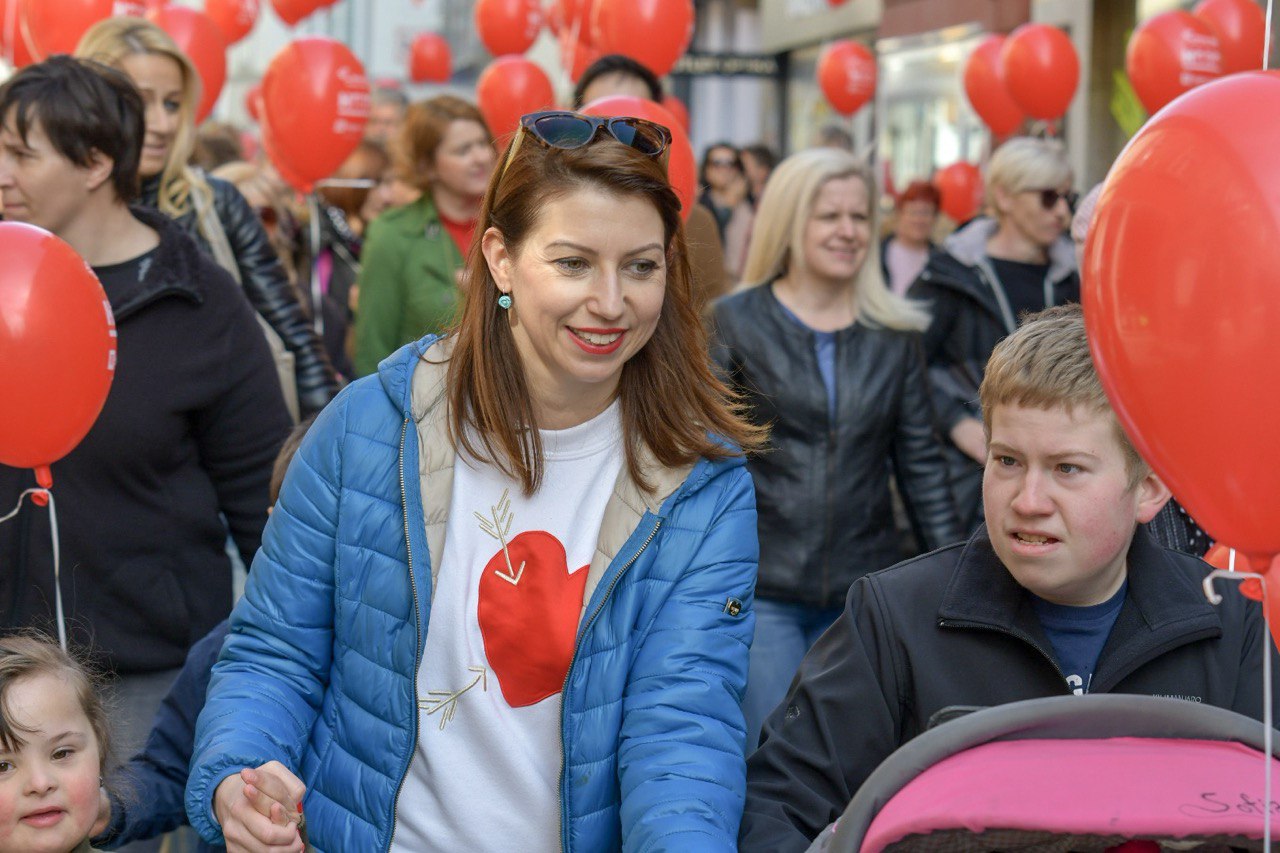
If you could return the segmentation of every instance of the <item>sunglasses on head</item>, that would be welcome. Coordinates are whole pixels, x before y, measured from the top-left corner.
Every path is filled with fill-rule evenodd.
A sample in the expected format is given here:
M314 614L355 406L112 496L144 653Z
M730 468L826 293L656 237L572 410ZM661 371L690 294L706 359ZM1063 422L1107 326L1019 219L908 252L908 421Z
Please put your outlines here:
M602 130L615 140L648 156L656 158L664 154L671 142L671 132L661 125L644 119L629 117L604 117L590 116L568 111L546 111L523 115L519 125L535 139L549 147L570 150L582 147L592 142Z
M1059 199L1065 199L1070 211L1074 213L1079 199L1079 193L1073 190L1063 192L1049 187L1048 189L1031 189L1026 192L1039 193L1039 199L1042 206L1046 211L1051 210L1057 205Z

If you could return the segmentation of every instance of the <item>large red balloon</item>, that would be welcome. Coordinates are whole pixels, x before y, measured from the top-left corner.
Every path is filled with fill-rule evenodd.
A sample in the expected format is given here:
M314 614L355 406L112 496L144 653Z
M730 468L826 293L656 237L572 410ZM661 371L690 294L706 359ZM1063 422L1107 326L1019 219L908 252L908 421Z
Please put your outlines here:
M42 483L48 485L48 467L71 451L84 438L101 411L113 380L116 358L115 322L106 296L95 274L69 245L43 229L20 223L2 222L0 230L0 330L0 446L0 465L38 469Z
M824 96L836 111L850 116L871 100L875 92L877 77L877 69L875 57L867 47L853 40L841 40L828 45L822 52L817 63L817 79Z
M209 16L185 6L167 5L149 12L147 17L172 37L179 47L191 60L198 72L201 80L201 98L196 110L196 122L203 121L212 111L226 79L226 40L222 30Z
M668 128L672 136L667 165L669 182L680 200L682 217L687 220L696 202L696 164L692 146L687 135L680 126L677 118L663 106L651 100L628 96L610 96L595 100L582 110L585 114L597 116L629 116L649 120Z
M661 77L669 73L688 48L693 34L695 12L692 0L594 0L591 23L591 39L602 54L623 54L636 60Z
M1176 97L1221 75L1221 58L1217 39L1207 24L1185 11L1177 10L1157 15L1143 23L1132 35L1126 53L1126 70L1134 89L1147 112L1153 114Z
M967 98L976 113L997 137L1009 136L1022 125L1026 117L1009 94L1000 75L1000 57L1006 37L999 35L991 35L982 41L968 57L963 74L963 83Z
M260 8L260 0L205 0L205 13L222 31L228 45L238 42L250 33L256 23Z
M450 46L446 39L435 33L422 33L415 37L411 45L409 78L414 82L446 82L450 79L452 66Z
M1064 115L1073 97L1079 81L1079 60L1071 40L1061 29L1044 24L1030 23L1017 27L1006 40L1001 53L1001 77L1012 99L1028 115L1037 119L1052 121Z
M26 46L37 62L55 53L73 53L84 33L95 23L116 14L143 15L147 10L142 2L122 2L115 0L19 0L19 20Z
M493 55L522 54L534 43L543 23L543 15L540 0L480 0L475 5L474 18L477 31L482 42Z
M548 23L554 34L558 36L566 34L571 37L575 37L580 41L591 42L591 18L594 0L553 0L549 10Z
M1193 10L1194 15L1209 26L1217 37L1222 59L1222 73L1227 74L1262 68L1265 37L1265 14L1259 5L1251 0L1202 0Z
M1246 72L1207 83L1168 105L1139 131L1112 166L1097 206L1085 254L1082 292L1091 348L1111 405L1138 449L1187 510L1212 537L1248 554L1255 566L1268 566L1280 547L1280 464L1275 464L1280 407L1280 288L1275 275L1280 255L1280 77L1275 72Z
M966 162L956 162L937 171L932 181L939 191L941 198L941 210L957 224L966 222L979 212L982 204L984 189L980 170L974 164Z
M346 46L331 38L309 37L296 40L285 47L273 58L263 78L262 116L264 147L283 177L302 192L309 192L316 181L329 176L341 165L360 142L370 110L370 87L362 64Z
M551 82L539 66L521 56L504 56L494 60L480 73L476 88L478 105L492 134L500 140L518 129L520 117L524 114L553 107L555 98Z

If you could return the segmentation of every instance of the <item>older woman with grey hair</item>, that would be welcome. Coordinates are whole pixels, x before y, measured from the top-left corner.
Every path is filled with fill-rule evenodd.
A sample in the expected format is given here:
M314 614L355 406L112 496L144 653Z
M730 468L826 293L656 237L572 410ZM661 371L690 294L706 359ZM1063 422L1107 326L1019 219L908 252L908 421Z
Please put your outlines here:
M965 526L972 529L980 520L982 466L986 458L986 441L976 397L987 359L997 343L1017 327L1020 316L1081 298L1075 253L1066 232L1077 198L1073 188L1073 174L1060 142L1019 136L1003 145L993 154L986 171L986 198L995 218L979 218L951 235L931 258L908 294L930 306L933 319L923 335L935 410L945 437L952 485Z

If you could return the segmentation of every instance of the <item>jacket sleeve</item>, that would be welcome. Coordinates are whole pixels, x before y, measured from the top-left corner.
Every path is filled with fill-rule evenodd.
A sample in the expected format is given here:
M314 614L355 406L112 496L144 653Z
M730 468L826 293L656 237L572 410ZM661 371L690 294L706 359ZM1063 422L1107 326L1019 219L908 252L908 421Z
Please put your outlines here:
M745 725L740 705L746 683L749 648L754 628L752 602L758 558L754 493L749 475L740 467L726 486L708 526L697 543L677 557L688 561L637 651L623 699L623 713L618 754L624 851L734 851L745 787Z
M1263 619L1262 604L1251 600L1245 600L1236 590L1231 593L1241 600L1244 610L1240 628L1244 633L1235 694L1231 710L1259 721L1263 720L1263 654L1265 648L1272 657L1272 672L1280 674L1280 660L1274 639ZM1280 678L1274 678L1273 683L1273 708L1280 708Z
M895 471L911 518L928 551L964 538L932 409L923 353L918 335L911 334L906 344L902 375L903 387L892 453Z
M214 338L223 346L223 373L218 392L207 406L193 413L193 428L203 469L211 479L231 535L246 566L250 564L259 547L269 504L268 486L275 457L291 428L291 420L284 402L268 346L248 305L236 295L220 315L222 323ZM211 273L227 277L227 286L234 287L229 275L209 262Z
M362 269L359 279L354 351L354 368L357 376L367 376L377 371L378 363L403 343L400 339L400 320L406 301L404 267L407 247L397 241L390 225L384 220L375 220L369 227L362 253Z
M224 620L192 648L177 678L161 703L144 749L112 774L123 781L124 798L109 793L112 803L111 822L103 834L92 840L96 848L113 849L132 841L154 838L187 823L184 801L184 791L192 754L196 720L204 704L211 671L228 631L228 622Z
M231 616L231 631L211 679L206 704L198 720L185 805L192 825L210 844L224 843L212 810L212 797L220 781L242 769L276 759L296 774L327 686L332 663L334 580L339 488L348 397L341 397L324 410L304 440L290 468L242 597Z
M238 264L242 286L251 304L279 336L295 357L296 383L303 417L318 411L333 398L338 389L337 379L320 340L283 268L257 215L237 189L225 181L208 179L214 190L216 210Z
M798 853L807 849L820 832L840 816L864 780L898 745L901 738L900 678L885 606L871 577L863 577L852 585L843 614L806 655L785 701L764 723L761 745L749 760L747 797L739 843L742 853Z
M977 394L977 386L959 379L963 372L963 365L955 365L952 354L954 350L950 340L953 334L956 314L960 309L948 288L938 286L931 278L932 274L927 268L909 289L908 297L925 302L932 318L930 324L923 334L923 346L931 390L934 412L938 423L946 435L965 416L975 416L970 407Z

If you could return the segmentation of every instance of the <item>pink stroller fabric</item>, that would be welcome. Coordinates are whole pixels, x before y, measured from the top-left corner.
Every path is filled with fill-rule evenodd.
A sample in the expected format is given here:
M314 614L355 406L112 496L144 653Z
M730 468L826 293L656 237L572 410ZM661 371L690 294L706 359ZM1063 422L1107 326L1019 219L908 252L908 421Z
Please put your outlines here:
M1008 829L1020 834L1108 838L1143 838L1224 843L1231 839L1262 839L1264 808L1263 754L1258 750L1228 741L1120 737L1094 740L1020 740L985 743L941 760L906 785L879 811L862 842L862 853L878 853L909 839L941 832L940 841L957 829L970 836L998 832L1011 839ZM1272 758L1273 796L1280 795L1280 764ZM945 849L927 844L912 845L912 849Z

